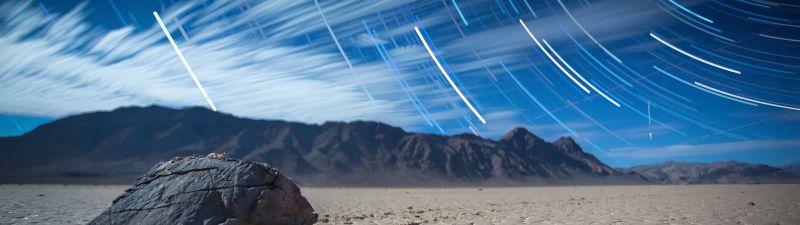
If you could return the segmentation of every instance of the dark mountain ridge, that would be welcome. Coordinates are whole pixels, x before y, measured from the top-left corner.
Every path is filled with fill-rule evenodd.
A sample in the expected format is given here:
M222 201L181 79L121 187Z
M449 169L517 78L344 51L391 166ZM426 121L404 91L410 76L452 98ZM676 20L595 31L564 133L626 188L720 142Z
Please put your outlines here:
M634 183L644 181L641 177L616 171L581 149L572 138L564 137L550 144L523 128L515 128L498 140L491 140L468 134L449 136L413 133L383 123L363 121L345 122L327 122L319 125L273 120L258 120L241 118L196 107L179 109L151 106L147 107L126 107L106 112L95 112L66 117L41 126L21 136L0 138L0 179L4 182L80 182L125 183L144 172L157 162L177 156L205 155L211 152L224 153L231 157L245 160L266 162L303 183L314 185L375 185L485 183L551 184L568 183Z
M431 186L469 184L490 185L663 183L668 184L745 183L798 183L800 179L784 170L767 166L730 161L710 163L689 163L669 162L614 170L583 149L570 137L563 137L550 143L522 128L515 128L497 140L486 139L470 134L448 136L407 132L400 128L377 122L362 121L309 124L276 120L246 119L197 107L174 109L157 106L144 107L125 107L110 111L88 113L66 117L43 125L21 136L0 138L0 182L73 183L129 183L157 163L177 156L204 155L214 152L249 161L266 162L305 185L324 186Z

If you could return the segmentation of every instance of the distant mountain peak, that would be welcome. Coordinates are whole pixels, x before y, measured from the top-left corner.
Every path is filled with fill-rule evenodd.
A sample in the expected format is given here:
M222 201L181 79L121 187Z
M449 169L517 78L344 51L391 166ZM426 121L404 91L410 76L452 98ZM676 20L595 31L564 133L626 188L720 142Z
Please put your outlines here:
M573 138L569 136L565 136L560 138L552 143L561 149L570 152L577 152L582 151L582 149L576 142Z
M574 139L570 136L562 136L553 143L555 143L575 144L576 143Z
M503 136L501 137L500 141L503 142L514 142L521 141L526 142L530 141L537 142L543 142L543 139L540 138L529 131L525 128L521 127L517 127L515 128L514 128Z

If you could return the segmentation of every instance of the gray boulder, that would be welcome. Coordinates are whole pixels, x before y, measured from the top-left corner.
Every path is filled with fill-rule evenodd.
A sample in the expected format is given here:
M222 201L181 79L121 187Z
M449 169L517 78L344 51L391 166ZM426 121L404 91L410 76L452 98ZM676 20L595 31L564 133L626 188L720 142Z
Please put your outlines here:
M138 179L133 186L115 200L108 209L88 224L92 225L145 224L219 225L314 224L317 220L317 215L308 201L302 196L298 187L293 181L267 165L230 159L218 154L213 153L205 157L180 157L157 165L146 174Z

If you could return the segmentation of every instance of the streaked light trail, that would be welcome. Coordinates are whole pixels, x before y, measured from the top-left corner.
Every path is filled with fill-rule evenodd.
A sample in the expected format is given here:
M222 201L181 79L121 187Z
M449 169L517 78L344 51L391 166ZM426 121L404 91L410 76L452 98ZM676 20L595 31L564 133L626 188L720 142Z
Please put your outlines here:
M696 85L683 80L664 70L654 65L653 64L653 68L662 73L668 76L673 79L685 84L689 86L708 93L727 99L733 101L753 106L757 106L758 105L752 103L733 98L710 91L706 89L700 87Z
M568 10L561 0L557 0L560 5L564 10L568 16L578 27L581 31L582 31L596 44L606 53L616 61L619 63L622 63L621 59L620 59L616 56L613 54L594 38L573 16Z
M22 133L23 132L25 131L16 120L7 114L4 114L7 119L13 123L18 130L18 131Z
M519 14L519 11L516 6L513 2L512 0L508 0L508 2L512 7L512 9L516 12L514 13Z
M451 0L452 4L453 2L454 7L459 15L461 19L465 26L469 26L469 24L465 18L465 17L459 7L456 1L455 0Z
M781 37L773 36L765 34L759 34L759 36L768 38L780 40L794 42L800 42L800 39L794 39Z
M355 76L356 74L352 65L343 49L340 44L337 37L336 36L328 22L326 18L319 5L317 0L314 0L316 7L322 18L324 23L326 26L329 33L334 41L334 42L338 49L348 66L351 73ZM370 100L374 102L374 100L371 94L362 83L360 86Z
M427 43L427 42L417 26L413 27L422 43L440 71L445 77L449 83L459 96L462 100L484 125L486 123L485 119L481 115L466 98L455 84L448 74L442 66Z
M543 39L544 44L548 47L559 60L573 73L577 76L593 90L594 90L603 97L617 107L622 107L619 103L615 101L594 85L590 82L587 80L569 65L552 47L548 44L546 40Z
M683 6L679 4L673 0L669 0L672 4L676 6L682 10L709 23L713 23L715 22L711 20L698 14Z
M621 106L617 101L613 100L614 96L608 96L612 94L606 94L603 90L603 89L599 84L594 82L593 80L589 80L589 81L587 84L594 90L598 92L598 94L599 94L617 107L621 107Z
M793 110L800 111L800 108L795 107L787 106L771 103L758 100L741 96L737 95L717 89L703 84L695 81L694 84L712 91L728 96L746 101L776 107Z
M548 109L531 94L513 74L510 70L508 70L506 66L501 62L500 63L500 64L507 73L512 79L522 90L529 98L533 100L536 105L538 106L549 116L561 126L569 132L576 137L578 137L578 134L570 128L559 119L553 114L552 114L550 110Z
M652 141L653 134L651 128L652 123L651 110L650 101L648 98L647 104L648 122L648 130L650 130L649 133L649 139Z
M402 90L406 95L426 122L432 127L434 126L443 133L445 133L444 131L434 119L428 116L429 113L427 109L405 80L400 74L399 70L394 63L388 51L382 44L378 43L378 36L377 32L369 27L365 20L362 20L362 23L378 53L383 60L386 65L394 74L395 78Z
M587 93L591 92L582 84L577 80L568 72L555 60L538 40L532 33L526 25L522 19L519 19L520 24L521 24L527 33L529 34L530 38L534 40L537 45L554 64L566 75L576 84L583 90Z
M175 18L174 16L174 21L176 24L179 30L186 41L190 40L189 39L188 33L185 31L181 22L177 16Z
M527 1L528 0L523 0L523 1L528 9L534 17L534 18L538 18L538 16Z
M480 135L478 131L474 128L472 127L474 126L469 125L468 128L473 134L477 136L481 136L482 137L482 135Z
M591 59L606 71L625 84L630 87L634 86L633 85L623 79L618 75L601 62L580 44L563 26L559 25L559 26L562 30L575 44L582 51ZM627 67L624 63L620 63L621 66Z
M153 14L167 38L177 54L179 58L182 62L186 68L196 85L200 90L202 94L213 111L217 111L216 107L208 95L200 82L184 57L181 51L176 44L171 35L159 15L155 10Z
M123 25L126 26L128 25L127 21L124 18L116 5L113 0L108 0L109 5L110 5L118 18Z
M723 70L738 74L742 73L738 70L733 69L719 65L696 56L681 49L665 41L653 33L650 33L651 38L652 37L663 44L673 49L674 50L679 52L696 60Z

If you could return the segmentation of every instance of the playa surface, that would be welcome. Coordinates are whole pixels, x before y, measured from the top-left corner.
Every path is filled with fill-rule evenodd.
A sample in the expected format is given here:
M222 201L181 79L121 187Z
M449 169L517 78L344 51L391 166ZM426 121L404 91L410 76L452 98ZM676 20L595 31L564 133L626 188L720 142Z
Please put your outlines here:
M658 186L590 186L566 187L472 188L302 188L302 192L309 200L320 215L320 224L567 224L800 224L800 185L662 185ZM0 185L0 224L85 224L110 205L111 201L125 190L126 186L59 185Z
M85 224L111 205L111 201L124 192L127 186L76 185L27 185L5 184L0 186L0 225L23 224Z

